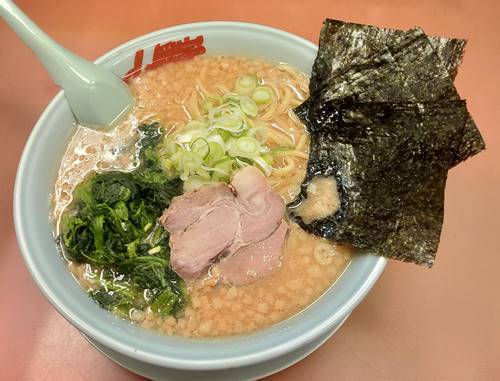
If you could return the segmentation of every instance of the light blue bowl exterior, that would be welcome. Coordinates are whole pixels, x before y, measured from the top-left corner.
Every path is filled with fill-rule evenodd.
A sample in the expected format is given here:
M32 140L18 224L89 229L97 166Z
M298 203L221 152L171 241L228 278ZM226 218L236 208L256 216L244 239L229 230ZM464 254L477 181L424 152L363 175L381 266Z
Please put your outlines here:
M191 339L159 335L117 319L97 306L75 282L58 253L49 221L49 195L52 191L58 167L68 141L73 132L74 119L61 91L47 107L34 128L24 149L17 173L14 195L14 215L17 237L24 260L35 282L55 308L72 324L94 340L124 355L152 364L171 368L195 370L214 370L245 366L269 360L305 345L316 339L341 322L360 302L369 291L384 269L387 260L371 255L357 255L341 278L320 298L299 314L281 323L249 335L217 339ZM190 36L204 35L208 54L241 55L266 58L275 61L286 62L309 74L317 51L317 46L304 39L289 33L261 25L231 22L208 22L175 26L140 37L118 47L96 60L121 76L133 66L133 55L138 49L145 48L145 63L149 62L154 44Z

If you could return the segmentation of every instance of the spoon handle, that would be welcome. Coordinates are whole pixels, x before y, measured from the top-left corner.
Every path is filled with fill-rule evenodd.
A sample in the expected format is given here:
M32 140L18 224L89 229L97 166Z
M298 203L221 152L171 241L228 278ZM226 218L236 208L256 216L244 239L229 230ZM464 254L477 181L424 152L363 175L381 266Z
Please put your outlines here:
M85 61L64 48L53 40L30 19L10 0L0 0L0 15L24 42L36 55L49 73L54 81L58 86L63 87L68 70L75 65L77 61Z
M64 89L65 96L77 120L82 124L93 126L109 126L128 113L133 104L133 98L128 88L120 78L105 68L88 61L76 55L55 42L28 17L10 0L0 0L0 15L6 22L35 54L49 73L55 83Z

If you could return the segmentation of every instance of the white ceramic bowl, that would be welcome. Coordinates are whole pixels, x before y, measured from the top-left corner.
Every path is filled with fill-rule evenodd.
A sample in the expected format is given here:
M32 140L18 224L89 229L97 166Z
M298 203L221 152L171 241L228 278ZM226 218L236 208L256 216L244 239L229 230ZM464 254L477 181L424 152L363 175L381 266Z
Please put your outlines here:
M367 294L385 267L385 259L366 254L356 256L341 278L320 298L300 313L289 319L271 327L248 335L217 339L191 339L159 335L117 319L97 306L73 279L58 253L53 238L52 226L49 221L49 197L64 150L73 131L74 119L62 92L53 99L36 124L25 147L17 173L14 197L14 212L16 232L25 263L38 286L56 309L98 347L123 365L150 377L161 378L172 371L175 378L192 377L193 372L210 371L210 378L241 379L259 377L284 367L303 357L323 342L343 321ZM144 48L144 64L150 62L154 46L158 43L203 35L207 54L241 55L288 63L306 73L310 73L318 47L304 39L289 33L261 25L231 22L207 22L175 26L145 35L115 48L95 61L123 76L134 64L134 53Z

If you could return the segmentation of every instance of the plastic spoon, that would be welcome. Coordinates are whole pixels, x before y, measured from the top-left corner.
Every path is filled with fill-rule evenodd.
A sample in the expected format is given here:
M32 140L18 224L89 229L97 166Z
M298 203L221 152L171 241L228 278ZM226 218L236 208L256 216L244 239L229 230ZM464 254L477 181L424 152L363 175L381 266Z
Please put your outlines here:
M81 124L93 126L110 126L129 111L133 103L133 98L127 86L117 75L106 69L82 58L72 53L54 41L33 22L10 0L0 0L0 15L24 42L35 54L42 63L56 84L64 89L65 96L77 120Z

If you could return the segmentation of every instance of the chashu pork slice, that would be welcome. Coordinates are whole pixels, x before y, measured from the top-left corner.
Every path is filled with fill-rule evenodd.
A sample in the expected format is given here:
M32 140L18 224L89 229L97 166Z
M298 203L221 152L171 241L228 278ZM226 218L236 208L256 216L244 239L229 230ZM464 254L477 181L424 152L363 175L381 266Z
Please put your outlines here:
M240 214L240 230L235 242L239 242L242 246L261 241L270 236L277 228L284 215L284 203L282 198L269 186L263 173L258 169L252 166L248 166L236 172L231 183L236 193L236 204Z
M184 231L175 233L170 235L171 259L171 265L173 270L185 280L193 280L200 276L203 271L222 253L232 244L238 228L238 222L239 216L234 206L230 205L209 206L209 209L202 218L187 227Z
M271 237L278 227L284 216L284 201L269 186L264 175L255 167L246 167L236 172L230 185L225 184L209 185L174 198L170 206L160 218L160 222L170 234L171 262L172 268L185 280L194 280L220 256L230 257L239 251L254 253L267 247L265 243L246 249Z
M288 231L288 225L286 221L282 220L278 228L267 238L259 242L248 245L241 248L231 256L221 260L217 266L220 275L224 282L234 285L243 285L251 283L260 278L268 276L275 272L281 265L281 256L283 247Z
M164 212L159 221L166 229L171 234L184 230L189 226L200 219L200 218L219 204L229 204L233 203L234 197L229 187L223 183L205 186L198 189L173 198L171 205Z

